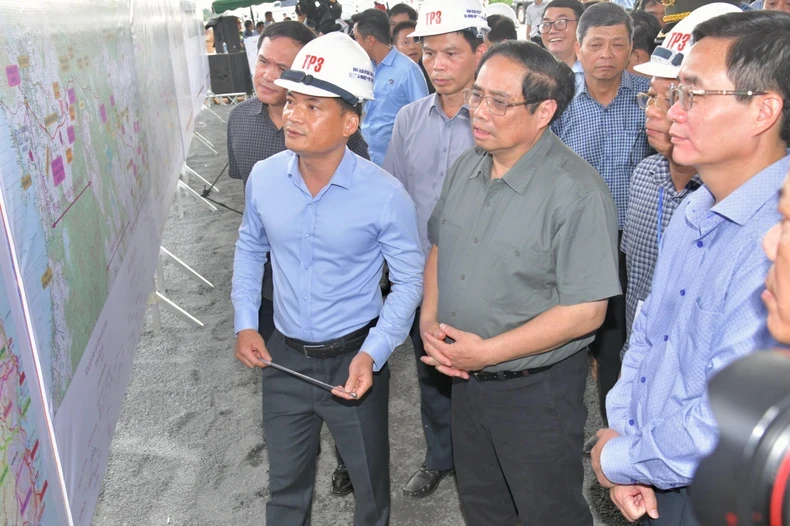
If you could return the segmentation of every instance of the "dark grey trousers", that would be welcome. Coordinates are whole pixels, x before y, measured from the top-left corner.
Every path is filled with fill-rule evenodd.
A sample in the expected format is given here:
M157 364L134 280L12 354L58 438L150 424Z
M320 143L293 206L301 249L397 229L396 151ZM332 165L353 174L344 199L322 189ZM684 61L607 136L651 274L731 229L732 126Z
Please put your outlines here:
M467 381L454 378L452 398L452 432L457 482L461 503L469 526L513 525L536 526L558 525L567 526L591 526L594 520L582 493L583 480L582 447L587 410L583 400L588 367L586 353L582 351L556 364L547 371L516 379L481 382L472 377Z
M424 464L427 470L445 471L453 468L451 421L451 401L452 381L451 377L441 374L434 368L423 363L420 358L425 355L424 347L419 328L419 322L420 310L418 309L410 334L414 349L416 361L416 366L420 391L420 404L422 424L427 447Z
M388 428L389 367L385 365L380 372L375 373L371 390L359 401L345 401L332 396L329 392L272 368L263 369L264 427L269 460L269 484L270 496L266 506L266 522L273 526L297 526L310 524L312 498L316 466L316 455L322 422L326 423L348 468L356 498L354 526L383 526L388 524L390 509L389 449ZM330 359L310 359L287 347L283 335L276 330L266 345L274 362L333 385L344 385L348 377L348 367L356 352Z
M642 520L643 526L700 526L694 515L690 499L687 488L680 488L675 490L666 491L655 489L658 506L659 518L654 520L645 515Z

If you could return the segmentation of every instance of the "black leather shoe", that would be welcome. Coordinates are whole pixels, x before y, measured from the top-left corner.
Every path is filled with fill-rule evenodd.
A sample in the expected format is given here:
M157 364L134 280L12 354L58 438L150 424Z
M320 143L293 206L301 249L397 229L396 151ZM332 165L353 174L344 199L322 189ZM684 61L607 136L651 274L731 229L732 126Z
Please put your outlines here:
M429 470L422 466L412 477L403 489L404 496L416 498L422 498L434 492L442 479L454 471L453 469L442 471Z
M331 492L333 495L342 496L349 494L353 491L353 487L347 468L344 464L339 464L333 473L332 477Z

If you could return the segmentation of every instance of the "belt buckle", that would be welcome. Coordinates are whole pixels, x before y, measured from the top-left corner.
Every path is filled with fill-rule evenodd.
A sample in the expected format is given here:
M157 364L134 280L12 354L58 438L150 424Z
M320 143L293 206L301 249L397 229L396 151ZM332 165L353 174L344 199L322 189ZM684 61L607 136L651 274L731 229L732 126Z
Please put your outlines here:
M326 346L322 345L303 345L303 351L304 355L308 358L311 358L308 355L309 350L313 349L318 350Z

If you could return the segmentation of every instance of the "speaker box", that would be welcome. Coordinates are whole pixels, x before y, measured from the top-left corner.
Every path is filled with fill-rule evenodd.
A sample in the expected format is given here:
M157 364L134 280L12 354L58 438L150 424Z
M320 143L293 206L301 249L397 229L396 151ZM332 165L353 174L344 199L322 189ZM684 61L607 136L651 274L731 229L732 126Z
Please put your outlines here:
M245 52L237 52L239 53L217 54L208 56L209 60L211 87L212 92L216 94L233 93L252 93L253 89L247 57Z

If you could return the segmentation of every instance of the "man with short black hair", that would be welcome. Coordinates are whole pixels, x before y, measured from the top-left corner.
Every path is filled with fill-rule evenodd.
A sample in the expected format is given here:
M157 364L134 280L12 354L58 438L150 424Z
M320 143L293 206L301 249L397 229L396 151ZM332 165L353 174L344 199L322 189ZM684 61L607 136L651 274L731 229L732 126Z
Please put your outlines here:
M577 41L576 32L577 24L585 9L584 5L577 0L554 0L547 4L539 30L544 47L557 59L567 64L573 70L576 80L575 84L577 90L584 81L584 71L582 65L577 56L576 45Z
M502 15L490 15L487 19L490 30L486 35L485 39L487 47L490 47L499 42L518 39L515 25L513 21Z
M592 453L592 462L600 484L612 488L611 496L628 520L635 521L645 514L643 524L654 526L697 526L689 500L689 486L702 458L712 452L720 434L707 397L707 384L713 376L741 356L778 345L766 328L766 309L760 298L771 262L760 248L763 236L782 218L778 212L779 192L789 167L790 118L786 109L790 94L790 14L756 11L725 14L698 24L692 33L692 46L682 62L669 113L674 162L696 168L704 185L680 205L662 238L652 290L636 320L623 362L622 375L606 401L611 428L599 431L599 441Z
M462 507L469 525L592 525L592 515L582 494L583 466L580 454L587 412L583 402L588 365L585 349L605 315L607 298L621 293L617 273L617 212L609 191L595 170L554 135L549 124L562 113L574 94L574 76L569 67L535 44L512 40L493 47L482 58L472 90L465 91L476 146L460 156L449 171L428 227L432 247L426 265L421 323L427 354L422 361L453 377L452 430L456 475Z
M634 26L633 48L631 54L627 71L633 75L641 75L639 72L634 70L635 66L649 62L652 54L657 45L656 38L661 31L661 27L655 16L643 11L635 11L629 14L633 22Z
M266 26L267 28L270 24L275 23L275 20L274 20L272 11L266 11L264 15L265 16L264 21L265 28Z
M260 36L265 28L265 22L263 21L258 21L256 25L256 30L253 36Z
M246 20L244 23L244 27L243 38L247 38L253 36L254 36L254 25L252 20Z
M417 22L418 15L416 10L407 4L403 3L399 3L390 8L388 16L392 36L394 37L395 33L394 28L400 23L407 21Z
M284 21L265 28L258 42L259 50L253 77L256 96L237 105L230 113L227 131L227 146L230 178L241 179L245 186L255 164L286 149L282 115L287 91L274 84L284 70L288 69L301 48L317 37L308 26L295 21ZM258 331L266 342L274 331L274 296L271 261L266 257L258 322ZM338 468L333 476L332 493L343 494L351 492L351 483L346 469L338 455ZM367 146L358 130L349 139L348 146L353 152L368 159Z
M428 88L423 74L419 66L392 46L389 20L385 12L377 9L369 9L352 16L354 37L372 60L375 74L374 78L375 88L374 99L365 103L364 115L361 130L369 148L370 160L381 166L389 143L396 115L403 106L428 95Z
M661 0L642 0L638 5L637 10L648 13L654 16L659 23L660 27L663 29L665 25L664 19L665 13L665 8Z
M587 8L578 22L576 49L583 66L585 81L578 89L566 112L552 124L553 131L573 150L593 166L608 185L618 209L618 226L621 232L626 216L631 175L640 161L652 153L645 131L645 111L638 105L637 94L649 90L649 79L632 75L626 71L631 56L633 33L632 20L622 7L610 2L604 2ZM610 299L605 321L590 346L590 351L596 359L600 414L605 415L605 397L617 380L620 369L620 354L626 339L624 295L619 295ZM625 256L620 252L621 289L626 290ZM593 444L593 438L585 444L585 452L589 453Z

